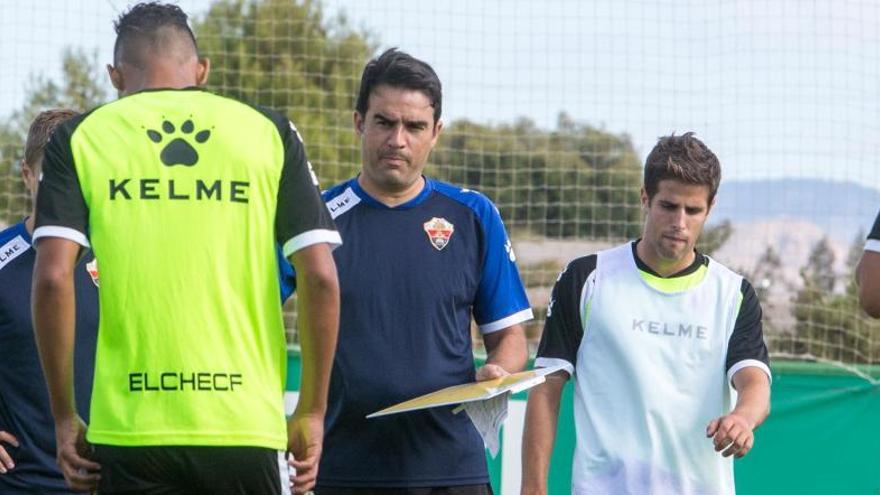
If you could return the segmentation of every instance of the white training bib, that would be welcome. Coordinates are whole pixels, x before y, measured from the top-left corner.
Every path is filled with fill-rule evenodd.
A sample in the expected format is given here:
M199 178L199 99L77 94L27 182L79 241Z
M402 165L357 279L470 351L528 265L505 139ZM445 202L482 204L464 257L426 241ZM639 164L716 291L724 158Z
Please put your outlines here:
M577 438L573 469L573 494L734 495L733 461L715 452L712 440L705 437L707 422L730 411L732 390L727 380L725 365L728 343L735 324L742 278L712 259L703 280L683 292L667 293L650 286L639 273L630 243L599 253L594 281L585 285L586 294L581 299L581 314L588 307L583 339L577 355L575 409Z

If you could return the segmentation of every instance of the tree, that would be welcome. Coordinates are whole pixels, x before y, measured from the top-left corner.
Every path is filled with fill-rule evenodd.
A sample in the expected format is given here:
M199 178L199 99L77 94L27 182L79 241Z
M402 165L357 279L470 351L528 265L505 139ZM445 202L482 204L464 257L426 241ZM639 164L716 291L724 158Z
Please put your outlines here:
M318 2L218 0L194 25L202 53L212 59L213 70L208 84L224 94L286 112L304 136L308 152L323 183L332 183L354 175L359 168L359 146L352 128L352 114L363 66L377 49L369 34L351 29L344 17L326 19ZM448 125L432 158L430 174L469 187L477 188L495 200L511 228L525 227L537 234L554 236L631 237L641 229L638 196L640 165L628 136L616 136L576 122L561 113L556 131L539 130L530 120L522 119L512 124L488 126L461 120Z
M345 18L325 19L320 3L312 1L270 0L246 2L242 0L220 0L214 2L206 14L193 24L201 53L211 59L213 68L208 81L209 86L224 94L283 112L294 122L303 137L310 157L323 183L331 183L355 173L360 159L358 144L353 131L352 115L362 67L376 49L367 33L357 32L349 27Z
M706 226L703 231L697 243L697 249L704 254L711 255L725 243L729 239L733 232L733 227L729 219L725 219L720 224L713 226Z
M251 2L224 0L215 2L203 18L194 23L202 53L212 59L213 70L208 84L223 93L288 113L304 136L308 152L323 183L332 183L354 175L359 168L359 146L352 128L352 112L363 66L377 48L370 34L350 29L344 17L326 20L319 3L310 1L266 0ZM465 186L477 188L495 200L511 228L525 227L538 234L554 236L630 237L637 234L641 226L638 204L640 165L628 136L616 136L576 122L561 113L556 131L543 131L526 119L497 126L487 126L462 120L449 124L432 157L433 166L428 173Z
M805 285L810 285L815 287L822 292L829 293L835 288L836 276L834 269L835 256L830 244L828 237L826 236L816 243L810 252L807 264L802 270L802 275Z
M785 281L782 270L782 261L778 253L771 244L767 244L765 249L751 268L743 268L738 270L746 279L750 281L761 304L763 311L762 322L765 330L774 329L776 311L778 299L773 297L771 293L779 294L783 290L790 290Z
M866 243L866 235L864 229L860 228L854 237L847 254L846 265L849 277L855 277L855 270L864 252L864 248Z
M521 119L514 123L491 126L478 124L467 120L458 120L448 126L433 155L434 171L440 178L480 190L494 200L511 230L526 230L532 234L557 237L628 238L638 235L641 229L639 190L641 182L641 166L629 137L605 132L585 124L577 123L561 113L556 130L546 131L539 128L529 119Z
M795 297L794 313L799 344L798 353L808 353L818 357L843 362L873 364L880 363L880 342L875 337L880 331L880 323L873 321L862 312L858 304L854 279L850 276L844 292L835 292L835 274L833 268L834 256L827 238L823 238L815 245L801 274L804 286ZM850 250L849 263L853 264L852 252L865 241L859 235ZM852 272L854 266L849 266L847 271Z
M59 82L40 76L31 79L23 105L0 123L0 177L4 177L0 185L0 221L7 223L16 221L30 210L27 200L27 195L19 176L24 143L30 123L39 112L52 108L69 108L81 111L90 109L104 102L107 96L107 84L97 61L97 54L69 48L63 53L61 77Z

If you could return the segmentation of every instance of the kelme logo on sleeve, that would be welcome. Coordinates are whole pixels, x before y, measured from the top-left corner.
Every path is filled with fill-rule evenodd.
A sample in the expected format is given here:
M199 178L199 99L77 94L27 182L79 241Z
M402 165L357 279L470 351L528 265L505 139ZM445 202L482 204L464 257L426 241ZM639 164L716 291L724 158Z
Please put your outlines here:
M179 165L192 166L198 162L199 156L196 150L193 146L187 139L195 130L195 125L192 120L188 119L180 125L180 130L183 135L175 138L166 144L162 149L160 153L160 159L164 165L169 166ZM147 128L146 133L150 140L158 144L162 143L165 139L175 133L176 129L174 125L170 121L166 120L162 123L161 130L162 132ZM211 132L208 128L196 133L192 138L199 144L205 143L210 138Z

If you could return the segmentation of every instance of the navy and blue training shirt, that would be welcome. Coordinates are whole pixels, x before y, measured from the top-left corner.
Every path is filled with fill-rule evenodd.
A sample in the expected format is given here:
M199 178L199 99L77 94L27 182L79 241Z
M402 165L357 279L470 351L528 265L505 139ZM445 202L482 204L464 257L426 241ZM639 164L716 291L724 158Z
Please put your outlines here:
M325 437L318 484L325 487L434 487L488 483L488 476L482 439L466 414L453 414L451 406L388 416L367 420L366 415L399 402L445 387L473 381L475 377L470 328L472 314L483 335L533 318L515 262L514 253L497 209L483 194L428 179L419 196L392 209L369 196L353 178L322 194L345 242L333 252L338 269L341 293L341 312L338 345L331 378Z
M10 454L16 466L7 473L0 475L0 493L70 493L56 463L54 423L51 413L47 388L39 359L31 320L31 295L32 277L36 254L32 246L32 239L22 222L0 232L0 429L14 435L21 442L18 448L4 443L4 447ZM98 305L97 282L89 273L90 264L94 259L90 253L76 265L74 277L76 305L76 333L74 363L75 400L80 414L88 423L98 323Z

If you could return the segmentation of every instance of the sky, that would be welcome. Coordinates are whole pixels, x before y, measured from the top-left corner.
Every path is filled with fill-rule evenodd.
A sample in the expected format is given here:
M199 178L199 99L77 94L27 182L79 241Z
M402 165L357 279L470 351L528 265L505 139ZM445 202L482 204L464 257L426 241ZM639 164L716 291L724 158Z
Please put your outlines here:
M445 120L464 118L483 123L507 123L526 116L544 128L554 128L560 111L583 123L630 136L642 158L659 135L693 130L720 156L726 181L794 177L850 181L880 190L880 28L880 2L839 0L730 1L726 0L633 1L627 0L452 0L437 2L405 2L385 0L327 0L324 4L329 15L344 11L351 24L370 31L381 48L397 46L433 64L443 82ZM39 74L55 77L64 46L72 45L94 50L101 62L109 60L114 37L111 22L129 3L122 0L0 0L0 116L20 105L30 77ZM181 0L179 5L196 16L207 8L207 0Z

